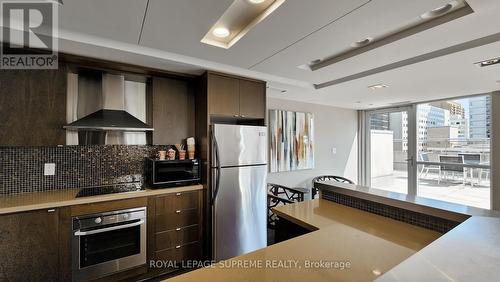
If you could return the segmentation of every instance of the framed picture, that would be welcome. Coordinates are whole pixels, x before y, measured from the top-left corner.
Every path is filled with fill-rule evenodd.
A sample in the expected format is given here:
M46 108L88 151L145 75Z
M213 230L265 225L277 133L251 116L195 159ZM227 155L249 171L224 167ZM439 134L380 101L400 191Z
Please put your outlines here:
M299 112L282 110L269 110L270 147L270 172L276 172L289 171L314 168L314 121L312 113Z

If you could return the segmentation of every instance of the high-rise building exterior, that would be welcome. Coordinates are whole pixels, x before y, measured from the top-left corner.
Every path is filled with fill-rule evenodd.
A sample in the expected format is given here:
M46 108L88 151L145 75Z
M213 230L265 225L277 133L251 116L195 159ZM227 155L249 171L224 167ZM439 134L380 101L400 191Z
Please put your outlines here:
M464 140L469 138L469 123L467 118L464 118L458 115L452 115L450 118L450 126L455 127L458 129L457 138L460 139Z
M481 96L469 98L469 135L470 139L487 139L491 137L491 96L485 95L486 96Z
M421 151L427 147L427 140L428 128L448 126L450 125L450 115L449 111L429 104L423 104L418 106L417 115L417 138L418 150ZM391 113L389 120L389 130L393 131L394 141L395 142L394 147L395 150L399 149L405 152L408 150L408 114L405 112L400 112L396 113Z
M371 115L370 120L370 128L373 130L389 130L389 113L379 113Z
M454 101L439 101L435 102L431 102L430 105L439 108L446 110L448 110L451 116L460 116L461 118L465 118L465 109L462 104L459 103Z

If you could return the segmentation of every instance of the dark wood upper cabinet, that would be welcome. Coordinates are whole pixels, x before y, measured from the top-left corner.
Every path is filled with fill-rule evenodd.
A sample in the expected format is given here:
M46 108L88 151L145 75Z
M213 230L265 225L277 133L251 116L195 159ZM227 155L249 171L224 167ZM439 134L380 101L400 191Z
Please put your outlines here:
M64 145L66 140L63 127L66 123L66 77L65 66L61 63L58 70L0 70L0 116L2 120L0 139L0 146L35 146Z
M0 216L0 258L0 281L58 281L60 273L59 262L59 232L60 228L59 219L59 210L43 210L5 215Z
M154 144L176 144L181 143L188 137L194 136L195 132L195 99L194 92L191 85L186 80L182 80L167 78L153 77L152 82L152 124L154 128L152 142Z
M240 103L240 116L243 118L251 118L264 119L266 111L266 92L265 83L256 81L244 80L239 80L239 91L240 95L239 99Z
M215 74L210 73L208 76L208 92L209 112L211 115L226 116L232 116L237 117L239 114L240 97L239 96L239 80L231 77Z
M266 95L265 82L247 79L209 72L207 76L208 107L210 116L221 117L226 117L242 119L265 119L266 101Z

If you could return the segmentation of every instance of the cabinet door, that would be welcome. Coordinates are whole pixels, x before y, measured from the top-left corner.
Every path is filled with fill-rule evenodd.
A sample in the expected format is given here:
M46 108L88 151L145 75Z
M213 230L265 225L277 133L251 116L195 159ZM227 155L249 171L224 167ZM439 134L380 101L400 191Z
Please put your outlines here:
M265 84L264 82L260 82L245 80L240 80L240 116L244 118L256 118L263 119L265 118L266 104L266 95Z
M59 273L59 248L58 244L59 240L58 236L59 228L58 210L38 210L40 211L26 212L0 216L0 258L0 281L57 281Z
M66 123L66 82L67 80L64 66L61 63L58 70L2 70L0 77L0 115L1 119L0 130L0 146L45 146L64 145L66 140L65 131L63 127Z
M152 106L153 110L153 125L155 129L152 134L153 136L153 144L175 144L180 143L187 137L194 135L195 131L195 101L194 92L190 89L189 85L186 81L167 78L154 77L152 81L152 86L153 102Z
M208 74L208 90L209 112L210 115L223 116L230 116L237 117L239 114L239 81L238 79L215 74Z

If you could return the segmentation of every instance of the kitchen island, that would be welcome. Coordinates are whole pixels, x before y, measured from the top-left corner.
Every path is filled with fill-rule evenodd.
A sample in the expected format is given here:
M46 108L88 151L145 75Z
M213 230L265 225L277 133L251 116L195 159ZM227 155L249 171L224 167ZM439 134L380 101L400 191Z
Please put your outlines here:
M324 200L317 199L276 208L275 212L281 217L311 231L310 233L225 261L172 278L171 281L316 281L370 281L389 270L440 237L440 233L363 211Z

